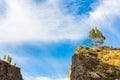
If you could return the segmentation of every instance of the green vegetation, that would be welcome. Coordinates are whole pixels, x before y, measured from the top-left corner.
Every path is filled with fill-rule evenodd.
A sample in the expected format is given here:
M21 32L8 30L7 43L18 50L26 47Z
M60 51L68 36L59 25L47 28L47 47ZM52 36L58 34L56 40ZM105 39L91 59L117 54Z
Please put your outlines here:
M11 64L12 60L12 58L8 55L9 56L4 55L3 60L8 63ZM12 65L16 67L16 63L15 63Z
M88 43L95 47L98 47L104 43L105 37L99 29L98 30L96 26L95 28L92 28L89 33L90 41L89 39Z
M12 59L9 55L7 58L7 61L10 65L11 63Z

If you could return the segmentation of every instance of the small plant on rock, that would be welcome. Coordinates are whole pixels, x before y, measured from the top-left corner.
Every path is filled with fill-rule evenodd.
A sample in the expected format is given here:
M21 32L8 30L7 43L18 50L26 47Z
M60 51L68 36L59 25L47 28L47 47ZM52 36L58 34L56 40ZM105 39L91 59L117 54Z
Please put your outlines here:
M7 58L7 61L10 65L11 63L12 59L9 55Z

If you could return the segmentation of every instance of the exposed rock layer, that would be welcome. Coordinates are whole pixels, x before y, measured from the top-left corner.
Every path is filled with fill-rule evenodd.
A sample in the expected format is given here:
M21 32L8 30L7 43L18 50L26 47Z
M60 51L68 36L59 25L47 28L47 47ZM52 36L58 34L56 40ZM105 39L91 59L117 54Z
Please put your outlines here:
M0 80L23 80L22 77L21 73L20 72L20 68L14 66L7 63L7 62L0 60Z
M102 48L96 49L91 48L93 49L86 47L78 47L76 50L76 51L72 58L72 62L71 67L69 72L70 80L114 80L116 79L120 80L120 49L118 48L100 47Z

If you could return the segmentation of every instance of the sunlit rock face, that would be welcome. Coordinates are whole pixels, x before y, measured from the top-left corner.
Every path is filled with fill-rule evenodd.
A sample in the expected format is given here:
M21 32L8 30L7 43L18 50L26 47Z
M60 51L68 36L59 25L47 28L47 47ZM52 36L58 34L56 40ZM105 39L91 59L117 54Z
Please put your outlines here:
M0 80L23 80L22 76L20 72L20 68L14 66L9 64L10 63L8 63L4 61L0 60Z
M120 48L113 48L107 47L95 48L81 47L81 46L77 48L75 53L72 57L72 62L69 72L69 76L70 80L120 80Z

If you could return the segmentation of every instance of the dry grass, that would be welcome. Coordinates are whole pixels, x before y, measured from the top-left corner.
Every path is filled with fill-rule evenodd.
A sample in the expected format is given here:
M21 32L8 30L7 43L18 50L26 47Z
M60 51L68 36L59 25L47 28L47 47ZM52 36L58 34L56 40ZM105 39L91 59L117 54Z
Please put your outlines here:
M120 68L120 50L116 50L112 49L114 50L110 49L112 50L105 50L107 49L103 50L102 51L97 53L98 54L98 58L104 63L106 63L110 65L119 66Z

